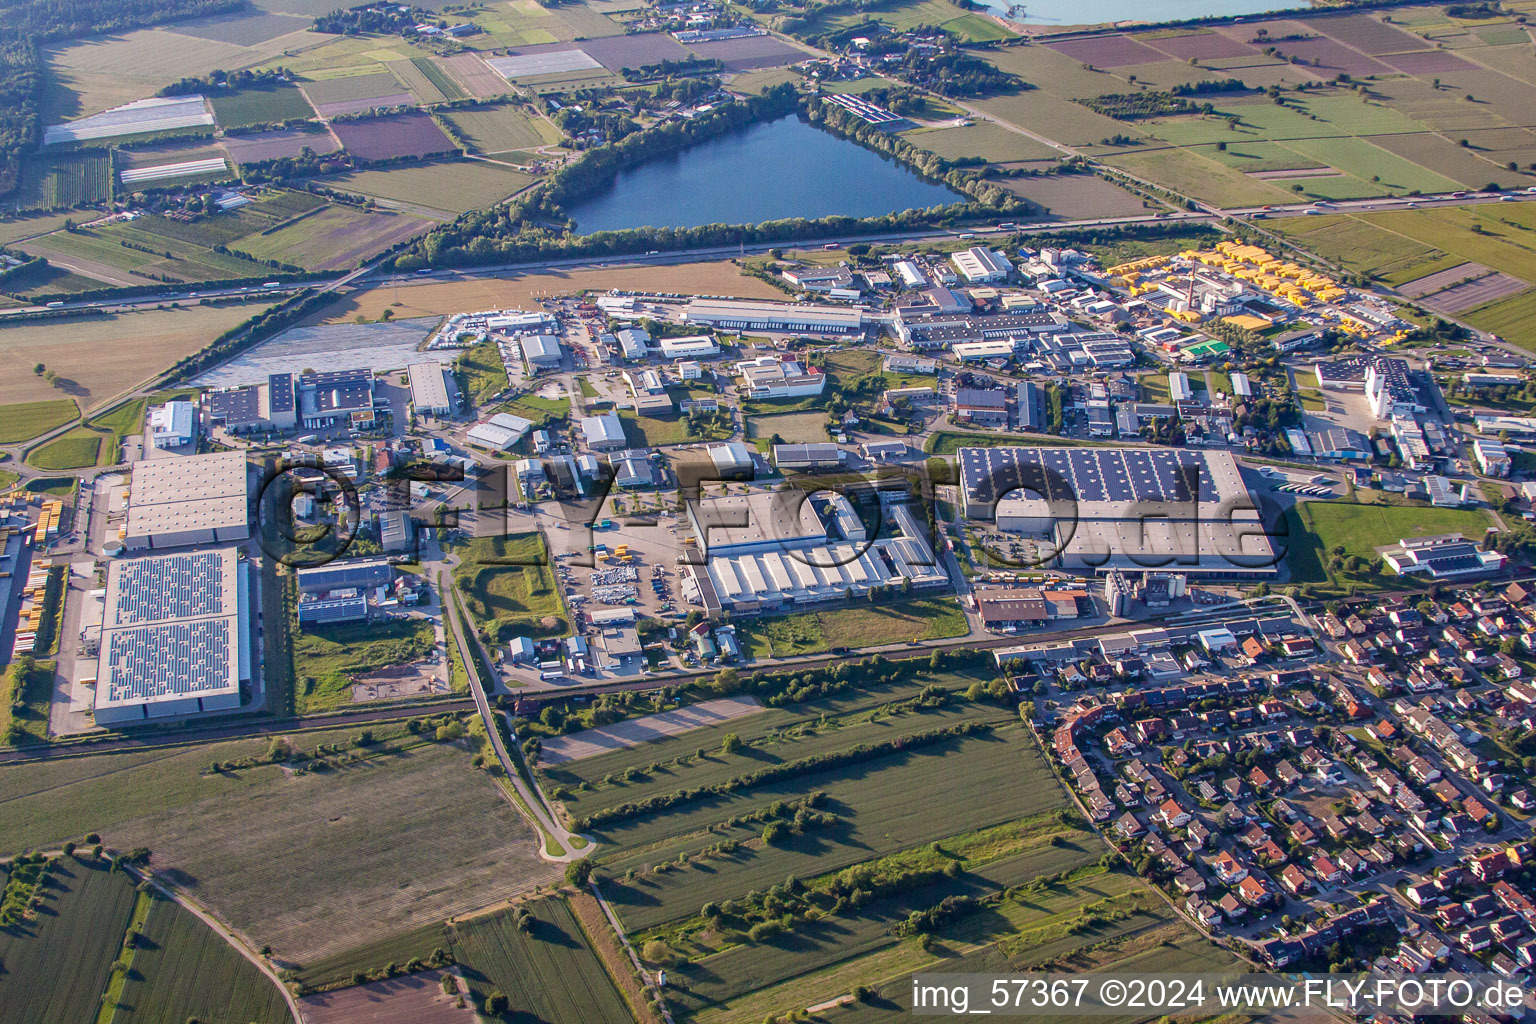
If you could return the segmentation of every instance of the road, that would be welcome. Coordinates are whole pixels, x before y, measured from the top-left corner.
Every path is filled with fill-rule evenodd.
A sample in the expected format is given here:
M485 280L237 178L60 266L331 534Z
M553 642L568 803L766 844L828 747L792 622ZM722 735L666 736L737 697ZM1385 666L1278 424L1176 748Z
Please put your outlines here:
M449 586L442 589L445 596L444 615L454 619L452 632L465 668L474 702L507 781L517 793L518 799L514 804L540 833L539 854L545 860L559 862L577 860L587 855L594 844L590 838L583 836L579 845L573 842L577 837L562 826L547 799L532 778L531 770L525 775L520 752L514 761L501 738L500 724L511 724L503 714L501 723L497 721L498 712L492 708L480 678L479 665L495 675L495 668L486 657L477 634L463 625L470 621L457 588ZM552 838L560 847L560 854L551 854L546 848L545 837Z

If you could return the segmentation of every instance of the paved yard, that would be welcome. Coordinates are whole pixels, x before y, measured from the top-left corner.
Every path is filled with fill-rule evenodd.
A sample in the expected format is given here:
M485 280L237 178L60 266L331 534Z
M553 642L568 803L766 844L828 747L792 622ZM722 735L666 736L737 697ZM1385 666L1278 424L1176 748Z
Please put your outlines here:
M564 763L681 734L702 727L716 724L764 710L755 697L739 697L707 701L670 711L624 721L548 740L543 743L541 758L547 764Z

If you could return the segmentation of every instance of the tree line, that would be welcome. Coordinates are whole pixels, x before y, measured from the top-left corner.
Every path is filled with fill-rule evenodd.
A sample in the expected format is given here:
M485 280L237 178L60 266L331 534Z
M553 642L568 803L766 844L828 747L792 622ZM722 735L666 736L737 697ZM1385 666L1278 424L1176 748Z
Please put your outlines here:
M645 814L668 810L711 797L727 796L738 791L871 760L909 749L931 745L989 730L991 723L968 721L875 743L862 743L846 749L774 764L732 777L720 783L683 789L609 807L575 819L571 827L578 833L612 824Z

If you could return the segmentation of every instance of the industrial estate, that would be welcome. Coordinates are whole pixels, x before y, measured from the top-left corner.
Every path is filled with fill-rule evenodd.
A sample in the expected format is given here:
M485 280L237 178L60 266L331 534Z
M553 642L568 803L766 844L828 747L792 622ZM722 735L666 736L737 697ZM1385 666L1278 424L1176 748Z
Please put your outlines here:
M0 680L0 1023L308 1024L877 1022L913 1013L915 975L1314 973L1499 977L1529 988L1536 967L1536 57L1531 0L1443 5L1340 3L1270 13L1238 0L1075 9L960 3L541 1L327 9L295 0L172 0L147 6L0 7Z

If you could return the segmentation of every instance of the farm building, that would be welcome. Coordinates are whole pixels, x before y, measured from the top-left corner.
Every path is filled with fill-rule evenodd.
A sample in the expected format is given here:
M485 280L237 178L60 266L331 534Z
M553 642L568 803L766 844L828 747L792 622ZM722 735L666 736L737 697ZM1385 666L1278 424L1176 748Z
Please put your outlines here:
M128 549L163 548L241 540L250 536L247 503L247 465L243 452L233 451L175 458L146 460L135 463L131 470L128 513L122 540Z
M110 561L108 568L94 707L98 725L116 727L157 719L240 708L240 687L252 680L248 564L233 546L182 554Z
M407 370L413 405L418 414L437 416L446 415L452 412L452 408L446 374L442 365L434 361L409 364Z

